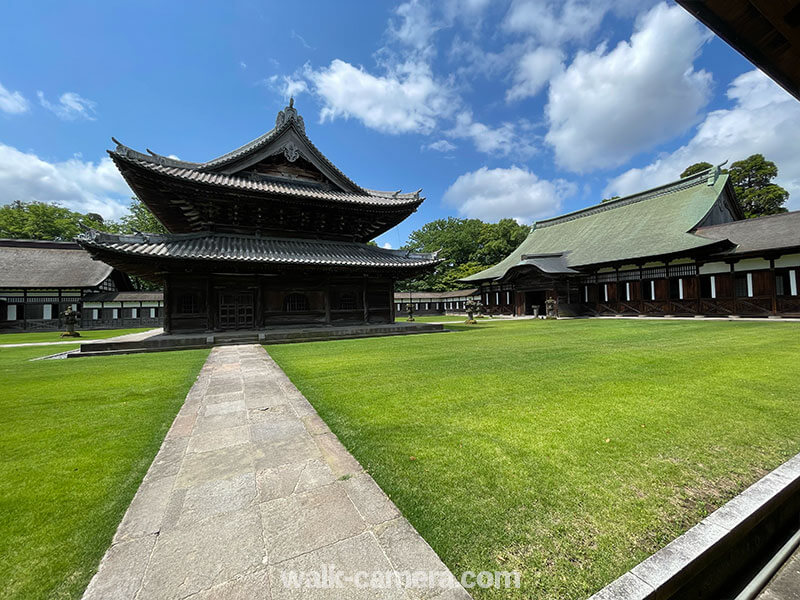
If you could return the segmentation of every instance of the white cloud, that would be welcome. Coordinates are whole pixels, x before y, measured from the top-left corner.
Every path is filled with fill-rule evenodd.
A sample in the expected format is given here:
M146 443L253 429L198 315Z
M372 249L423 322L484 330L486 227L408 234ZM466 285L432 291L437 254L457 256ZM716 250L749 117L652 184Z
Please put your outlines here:
M694 69L693 62L703 44L708 38L694 19L680 7L658 4L638 21L630 41L622 41L610 52L602 45L592 52L579 52L565 72L551 80L546 111L550 126L545 140L554 147L557 164L577 172L621 165L637 154L676 136L698 121L698 111L709 101L712 79L708 72Z
M37 156L0 143L0 197L5 204L18 200L25 201L56 202L65 207L82 212L93 212L101 214L105 218L116 219L126 213L130 190L109 157L104 158L97 163L83 161L76 157L66 161L50 163Z
M385 242L382 247L385 249L392 249L392 246L389 242Z
M435 80L429 66L422 62L408 62L394 67L385 76L376 76L339 59L334 59L328 67L317 70L306 68L305 75L325 104L320 115L322 121L342 117L359 119L368 127L387 133L429 133L434 130L439 118L452 114L453 103L450 90Z
M449 152L456 149L457 146L446 140L439 140L423 146L422 149L428 149L437 151L442 152Z
M42 91L38 91L37 95L42 106L55 114L60 118L64 120L74 120L78 118L82 118L88 120L95 120L95 111L96 103L82 97L78 94L74 92L66 92L61 95L57 104L49 102Z
M536 219L556 214L560 208L562 199L576 193L575 185L562 180L550 181L540 179L533 173L518 166L490 169L484 166L475 171L463 174L445 191L443 198L445 204L456 207L460 215L490 221L495 221L502 218L513 218L522 223L527 223Z
M0 111L10 114L20 114L29 111L29 104L26 98L18 91L9 91L0 83Z
M619 15L628 15L633 11L642 9L642 0L513 0L503 22L504 29L517 33L529 34L538 42L557 47L568 41L582 41L598 30L606 14L611 11Z
M432 16L429 6L417 0L410 0L399 5L394 12L398 19L390 21L388 30L391 36L403 44L423 54L433 52L432 39L439 27Z
M800 137L800 103L758 70L752 70L737 77L729 86L726 96L735 103L731 108L712 111L698 127L691 140L673 152L662 156L645 167L631 169L610 181L604 195L625 195L675 180L688 165L703 161L718 164L726 160L735 161L759 152L778 166L780 175L776 181L790 192L790 205L796 209L800 208L800 155L797 151L797 141Z
M514 85L506 92L506 101L517 100L536 95L550 79L563 71L564 65L564 53L556 48L540 47L523 55L518 64L514 77Z
M519 137L514 126L510 123L506 122L495 128L488 126L483 123L475 121L471 112L466 110L456 115L454 127L445 134L455 138L470 138L478 151L488 154L505 156L514 153L522 157L528 157L534 152L534 148L524 139Z
M305 80L292 78L284 75L283 80L283 95L286 97L293 97L308 91L308 85Z

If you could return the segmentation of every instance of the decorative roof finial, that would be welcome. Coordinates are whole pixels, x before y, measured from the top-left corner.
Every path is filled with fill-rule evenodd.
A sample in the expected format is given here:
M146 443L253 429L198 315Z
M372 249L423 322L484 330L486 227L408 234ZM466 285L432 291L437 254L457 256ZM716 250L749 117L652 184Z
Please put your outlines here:
M289 105L277 114L276 121L276 129L281 127L288 122L294 122L296 127L305 135L305 130L303 118L299 115L294 107L294 101L293 97L290 97Z

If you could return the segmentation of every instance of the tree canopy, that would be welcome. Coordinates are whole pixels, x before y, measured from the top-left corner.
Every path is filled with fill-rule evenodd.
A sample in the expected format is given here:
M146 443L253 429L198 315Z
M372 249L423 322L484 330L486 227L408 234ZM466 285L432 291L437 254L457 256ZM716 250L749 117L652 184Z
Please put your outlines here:
M421 252L434 252L441 249L441 256L446 259L433 272L414 279L406 280L398 283L398 290L420 290L445 291L465 287L456 280L480 271L499 262L521 244L530 232L530 226L518 224L514 219L503 219L496 223L486 223L478 219L462 219L450 217L430 222L409 234L409 240L403 249Z
M789 194L783 187L771 182L778 174L778 169L774 162L766 160L762 154L754 154L744 159L732 163L729 169L721 171L728 173L738 199L746 218L753 218L773 214L788 212L784 205L789 198ZM707 162L700 162L689 166L679 176L683 178L707 169L713 166Z
M0 237L16 239L51 240L71 240L81 231L80 224L84 222L87 226L103 229L107 228L103 218L96 214L82 214L57 205L40 202L26 202L16 201L6 205L0 206Z
M778 169L774 162L766 160L762 154L755 154L743 160L732 163L729 172L731 180L738 199L747 218L752 218L767 215L788 212L784 206L790 195L783 187L771 182L778 174Z
M81 225L95 229L117 233L133 233L137 231L152 233L166 233L166 229L140 200L133 198L130 207L130 212L118 221L106 221L98 214L77 212L53 203L16 201L0 207L0 237L15 239L54 240L71 240L81 232Z
M713 166L711 163L705 162L699 162L693 164L689 166L680 174L680 178L685 178L700 172L707 170Z
M133 233L137 232L156 233L162 234L167 233L166 229L147 207L137 198L133 196L129 209L129 213L121 218L118 224L115 224L115 231L119 233Z

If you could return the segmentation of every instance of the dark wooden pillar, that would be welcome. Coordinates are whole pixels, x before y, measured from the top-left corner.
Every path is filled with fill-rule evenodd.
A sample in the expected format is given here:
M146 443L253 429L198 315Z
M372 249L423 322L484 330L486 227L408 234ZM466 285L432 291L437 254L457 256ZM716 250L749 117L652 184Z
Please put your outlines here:
M330 326L331 322L331 289L330 285L327 281L324 287L324 301L325 319L325 323Z
M775 262L774 258L770 258L770 273L771 311L771 315L777 316L777 287L776 283Z
M702 264L696 262L695 284L696 304L696 315L700 315L702 310L701 295L701 286L700 275L699 270Z
M263 319L264 321L263 312L263 287L261 277L256 277L256 290L255 323L255 328L260 330L263 326Z
M167 273L164 278L164 300L163 304L164 316L163 314L164 331L167 335L172 332L171 313L172 308L171 303L172 290L171 289L171 276Z
M731 260L730 265L731 291L733 315L738 315L737 304L736 286L735 267L735 262Z
M363 314L363 319L364 323L368 323L369 314L369 310L367 302L367 280L366 275L363 279L362 290Z
M390 322L394 324L396 317L396 313L395 290L395 281L392 279L389 290L390 294Z

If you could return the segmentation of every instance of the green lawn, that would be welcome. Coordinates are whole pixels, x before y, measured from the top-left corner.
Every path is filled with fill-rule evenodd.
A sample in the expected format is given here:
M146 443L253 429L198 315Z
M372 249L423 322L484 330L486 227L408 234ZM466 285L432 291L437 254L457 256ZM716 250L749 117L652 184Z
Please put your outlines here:
M0 598L24 599L79 598L108 546L119 523L209 351L204 350L124 356L28 362L30 358L53 352L51 347L0 349L0 544Z
M800 325L791 323L624 321L527 321L456 327L459 332L276 346L267 348L335 432L456 574L469 570L520 570L523 588L517 592L472 589L474 597L584 599L684 531L800 449Z
M415 316L414 319L418 322L459 322L463 323L466 319L466 316L446 315L426 315L424 316ZM407 322L407 317L397 317L396 322ZM491 319L483 317L475 317L478 319L483 319L490 323Z
M62 341L75 341L98 339L103 339L133 333L137 333L151 330L152 327L147 328L121 329L79 331L81 338L60 338L61 332L30 332L8 333L0 334L0 344L13 344Z

